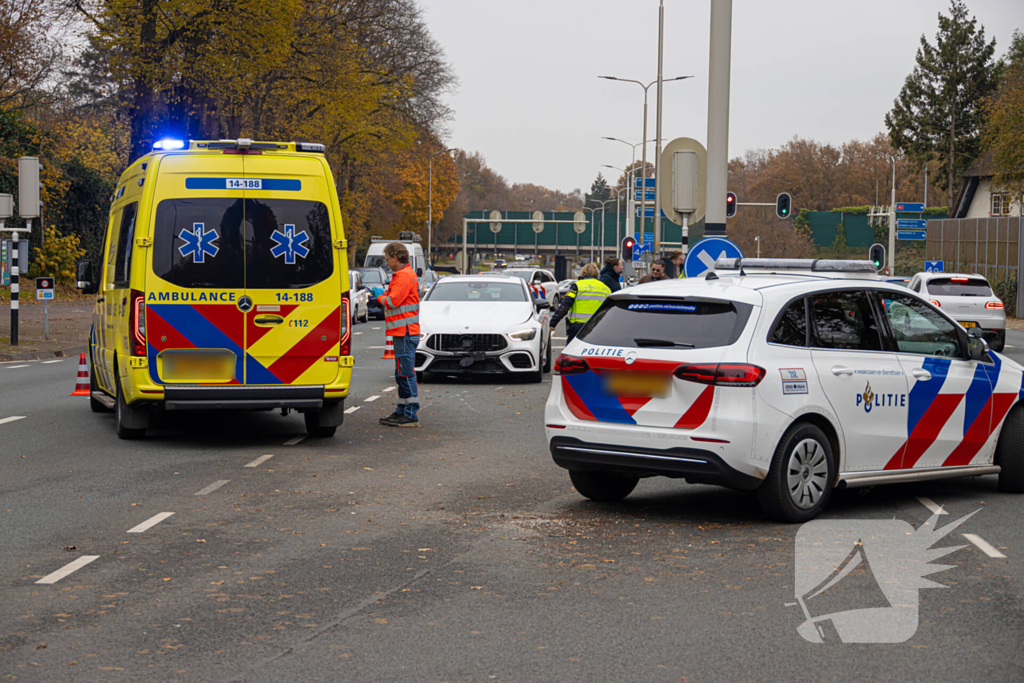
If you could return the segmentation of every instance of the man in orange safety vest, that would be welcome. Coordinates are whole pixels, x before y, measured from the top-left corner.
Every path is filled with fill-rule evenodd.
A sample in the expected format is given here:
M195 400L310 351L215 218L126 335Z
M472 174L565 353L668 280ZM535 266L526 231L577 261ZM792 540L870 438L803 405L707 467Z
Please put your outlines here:
M385 246L384 255L389 267L394 273L386 292L377 298L385 312L386 328L385 335L393 338L395 359L395 375L398 387L398 404L394 413L379 420L382 425L401 427L419 427L418 414L419 407L415 367L415 353L420 339L419 310L419 288L418 277L409 263L409 252L402 243L394 242Z

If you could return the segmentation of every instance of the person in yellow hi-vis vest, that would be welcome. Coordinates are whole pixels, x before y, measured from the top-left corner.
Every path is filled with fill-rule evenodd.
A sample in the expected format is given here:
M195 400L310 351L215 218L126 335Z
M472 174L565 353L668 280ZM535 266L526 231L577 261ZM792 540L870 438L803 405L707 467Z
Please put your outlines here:
M569 292L563 297L559 306L550 320L550 326L553 330L562 318L567 318L567 343L572 341L583 327L597 311L603 302L611 293L610 288L599 279L600 274L596 264L589 263L584 266L579 280L571 285Z

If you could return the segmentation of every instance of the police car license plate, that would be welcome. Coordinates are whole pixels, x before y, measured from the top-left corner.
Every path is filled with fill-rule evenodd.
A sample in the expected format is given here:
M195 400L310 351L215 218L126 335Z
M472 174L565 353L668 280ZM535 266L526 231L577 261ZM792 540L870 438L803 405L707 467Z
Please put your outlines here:
M160 373L162 380L170 382L192 382L225 383L235 379L235 355L227 351L207 351L173 350L160 353Z
M978 327L978 323L971 321L961 321L960 323L964 328Z
M611 372L604 375L604 385L607 392L612 395L636 397L664 398L669 396L671 387L671 379L670 375L643 373L619 372Z

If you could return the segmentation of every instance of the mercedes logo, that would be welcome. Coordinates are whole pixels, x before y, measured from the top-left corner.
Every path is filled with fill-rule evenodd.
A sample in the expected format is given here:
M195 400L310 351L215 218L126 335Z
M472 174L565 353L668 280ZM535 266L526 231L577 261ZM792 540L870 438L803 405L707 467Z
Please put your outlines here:
M251 310L253 306L253 300L248 296L244 296L239 299L237 303L237 307L243 312L247 312Z
M624 361L627 365L631 365L636 361L637 355L635 351L631 351L626 354Z

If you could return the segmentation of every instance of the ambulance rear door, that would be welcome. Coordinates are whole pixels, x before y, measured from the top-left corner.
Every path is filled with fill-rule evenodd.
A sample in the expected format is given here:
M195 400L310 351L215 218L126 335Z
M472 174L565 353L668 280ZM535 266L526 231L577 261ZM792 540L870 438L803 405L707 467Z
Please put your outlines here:
M332 229L337 213L335 194L327 176L327 166L319 156L249 155L244 156L245 175L241 182L245 198L245 295L252 305L245 315L246 375L247 385L325 385L334 381L339 371L339 352L342 329L342 291L349 288L340 249L335 249Z

